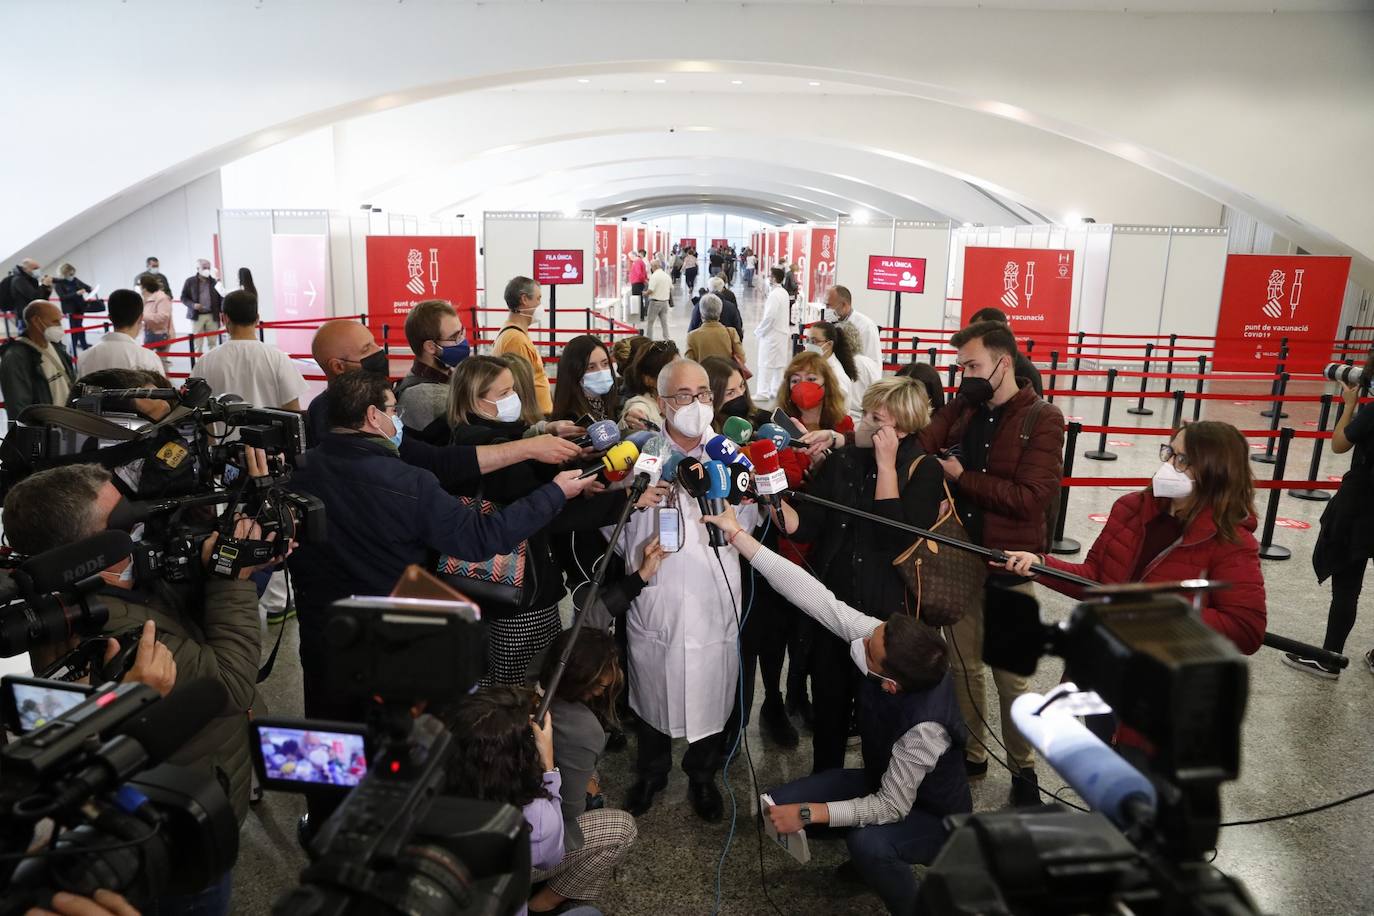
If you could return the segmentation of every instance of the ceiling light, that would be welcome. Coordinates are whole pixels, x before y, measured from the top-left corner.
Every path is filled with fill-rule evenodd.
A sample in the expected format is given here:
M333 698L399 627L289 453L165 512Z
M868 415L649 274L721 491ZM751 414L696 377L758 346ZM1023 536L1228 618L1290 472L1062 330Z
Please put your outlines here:
M809 81L808 85L813 87L817 87L821 85L821 83L817 81Z
M731 81L732 85L743 85L745 81L741 80L733 80Z
M652 81L656 84L665 84L668 80L661 78L657 78Z
M581 84L586 84L590 82L590 80L586 78L580 78L576 81Z

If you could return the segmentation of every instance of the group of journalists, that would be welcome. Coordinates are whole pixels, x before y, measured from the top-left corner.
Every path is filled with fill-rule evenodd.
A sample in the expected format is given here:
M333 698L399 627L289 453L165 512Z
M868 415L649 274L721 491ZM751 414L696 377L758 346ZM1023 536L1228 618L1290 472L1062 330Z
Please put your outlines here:
M521 573L496 599L480 602L488 638L486 675L466 699L432 709L457 738L446 787L452 795L513 804L528 822L533 890L529 912L590 912L637 839L636 823L665 788L679 737L691 809L708 823L724 816L718 777L762 681L761 731L780 747L798 746L798 724L812 732L812 773L769 791L776 830L842 838L850 856L839 877L864 884L893 913L915 913L918 885L912 865L931 862L947 837L946 817L972 811L970 781L984 777L1000 742L1012 774L1011 805L1040 803L1035 754L1010 719L1011 702L1029 690L1028 678L992 670L1002 739L990 734L982 659L983 606L975 604L951 627L931 628L895 564L916 536L788 494L808 493L831 503L925 529L956 517L975 543L1005 552L1008 562L990 571L988 589L1071 589L1030 569L1038 563L1106 583L1216 578L1232 585L1203 597L1202 619L1248 655L1258 650L1267 625L1248 444L1236 427L1212 420L1185 424L1162 447L1151 487L1120 497L1082 564L1046 555L1050 510L1061 488L1063 414L1039 396L1008 326L995 313L952 336L963 379L949 398L931 367L915 364L871 384L853 404L830 359L844 328L823 322L787 366L771 412L756 407L737 361L684 359L671 341L574 339L562 347L553 384L528 333L543 317L538 284L516 277L504 291L509 315L490 356L473 353L458 313L445 301L421 302L404 323L415 363L396 385L371 329L350 320L322 325L311 350L329 385L307 406L307 448L291 473L291 487L324 503L329 536L283 550L298 615L305 715L314 721L364 722L369 702L331 691L330 605L353 595L388 595L409 565L418 564L466 594L494 558L519 557ZM249 716L263 710L257 687L263 640L258 607L265 566L187 586L133 576L127 559L100 572L109 633L144 625L130 680L170 693L189 680L212 678L226 688L226 706L172 761L214 774L241 825L253 795ZM65 463L19 480L4 498L3 525L11 549L32 556L128 524L126 479L99 463ZM280 774L320 772L347 786L361 775L356 752L323 741L264 737L261 757ZM770 497L748 487L725 500L702 500L691 476L713 461L740 464L786 478ZM640 434L677 470L638 488L604 445ZM230 912L230 873L193 894L136 901L144 913ZM103 890L92 899L57 894L51 912L134 913L124 899ZM603 755L633 746L635 782L607 787L598 776ZM587 605L589 579L628 500L633 499L595 603ZM1367 474L1368 409L1339 433ZM307 844L338 801L312 796L300 837ZM531 716L560 656L568 658L545 720ZM568 595L585 624L570 650L558 607ZM72 647L66 643L33 648L35 671ZM152 423L167 404L131 398L130 409ZM247 448L247 474L267 475L269 457ZM857 734L862 763L846 766L846 747ZM156 375L108 387L161 388ZM244 518L241 537L264 537Z

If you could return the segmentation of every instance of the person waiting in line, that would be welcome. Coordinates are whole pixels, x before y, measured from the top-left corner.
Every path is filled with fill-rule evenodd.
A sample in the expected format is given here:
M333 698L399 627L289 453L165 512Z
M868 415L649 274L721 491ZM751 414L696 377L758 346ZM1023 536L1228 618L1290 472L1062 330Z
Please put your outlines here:
M260 319L257 297L243 288L230 293L224 298L223 307L228 339L222 345L204 355L191 370L190 376L205 378L215 395L232 394L242 397L245 402L256 407L301 411L301 401L308 393L309 388L301 373L286 352L259 339L258 328Z
M555 869L534 871L535 882L547 882L529 901L532 913L551 912L569 900L592 901L602 896L614 868L623 861L637 836L636 819L626 811L607 807L598 767L606 749L609 731L617 726L617 702L624 689L625 677L615 639L605 631L583 625L549 708L553 724L554 762L563 780L561 804L564 827L564 859ZM602 593L609 607L613 602L622 616L629 603L656 573L665 552L655 544L636 573L625 577ZM543 693L572 634L565 630L546 651L537 676Z
M589 416L594 421L619 419L619 403L616 379L610 352L605 344L594 335L578 335L565 345L560 356L550 419L574 421Z
M444 300L432 299L417 303L406 316L404 330L407 342L415 358L409 372L396 385L395 390L408 434L437 445L447 443L451 432L445 422L451 370L470 354L471 348L461 319L452 304Z
M676 343L670 340L665 341L650 341L638 349L623 374L623 394L626 399L638 396L647 396L657 399L657 378L662 369L680 356Z
M722 306L719 322L734 329L742 341L744 333L743 319L734 292L727 287L722 277L714 276L708 282L707 289L693 299L693 309L688 328L689 333L699 328L703 322L700 301L707 294L713 294L720 298Z
M168 346L165 342L169 340L173 331L173 301L164 288L166 280L162 275L145 272L139 278L139 291L144 301L143 324L143 343L149 345L160 358L163 373L170 371L170 359L166 354Z
M202 258L196 261L196 272L185 280L181 291L180 300L185 307L187 320L191 322L193 335L190 342L192 351L198 352L207 351L217 345L218 339L216 332L220 330L223 296L218 280L209 260Z
M946 399L944 387L944 380L938 370L928 362L923 362L918 359L915 359L897 371L896 376L912 378L922 383L925 388L932 412L937 411L945 405Z
M62 314L58 306L44 299L36 299L23 308L24 334L6 347L0 361L0 391L8 418L17 420L27 407L33 405L65 405L75 380L73 362L63 342Z
M770 271L771 283L761 319L753 332L758 341L758 370L755 390L761 399L775 396L783 379L790 355L792 326L790 314L790 300L783 286L784 270L775 267Z
M1040 551L1048 545L1048 509L1061 488L1064 420L1058 407L1041 400L1027 380L1017 380L1014 369L1017 344L1007 325L989 320L962 329L951 338L963 376L958 394L939 411L921 434L923 448L937 456L948 480L957 485L956 499L963 525L975 543L1004 550ZM973 740L966 749L970 776L986 775L989 731L983 711L984 667L981 659L983 606L976 603L947 632L954 650L951 660L956 680L965 686L957 693ZM1029 679L1005 670L992 670L1000 703L1002 740L1014 771L1010 800L1019 806L1040 803L1033 749L1011 720L1011 703L1029 690ZM989 577L988 587L1006 587L1034 596L1034 583L1017 575L1003 573Z
M672 304L672 282L661 260L655 260L648 280L644 313L644 335L651 338L654 321L658 321L662 330L662 339L666 340L671 339L667 321L668 312Z
M721 319L723 306L720 298L713 294L707 294L700 300L699 307L703 320L702 325L688 334L686 355L688 359L700 361L710 357L720 357L735 361L737 365L744 366L746 361L743 345L735 329L722 324Z
M647 287L649 274L645 250L631 251L629 255L628 275L627 279L631 289L631 296L640 298L643 307L643 298Z
M945 492L943 471L935 458L926 455L918 434L930 423L930 410L923 386L912 379L884 379L868 389L853 445L834 451L812 476L806 492L836 503L926 529L936 521ZM788 537L810 545L808 567L839 599L880 620L902 611L915 617L918 609L893 561L911 545L911 535L807 503L783 503L776 521ZM828 634L814 630L809 657L814 722L813 773L841 767L856 691L844 661L847 645Z
M642 335L624 336L613 343L611 350L614 364L619 370L622 376L640 349L652 342Z
M891 914L915 914L918 887L912 865L931 863L948 836L945 818L972 811L971 791L962 764L965 731L948 664L946 646L935 631L892 607L886 621L863 613L842 601L807 572L760 544L727 508L722 515L709 518L764 579L845 648L844 673L860 680L859 727L864 767L843 769L843 763L769 791L774 804L766 814L779 833L831 834L843 830L851 861L839 869L840 878L853 873L881 899Z
M111 292L107 305L111 329L82 356L77 367L79 379L90 373L111 368L141 369L159 373L163 370L162 363L155 354L137 341L143 325L144 301L138 293L127 289L119 289Z
M532 340L529 329L541 327L547 315L542 303L542 287L531 278L518 276L507 282L503 297L510 314L493 342L491 356L500 356L512 351L527 360L533 369L537 409L541 415L547 415L552 409L551 391L540 353Z
M1044 397L1043 383L1040 372L1030 359L1028 355L1018 349L1014 362L1014 371L1017 379L1027 379L1038 396ZM974 313L969 320L970 325L985 321L996 321L1010 327L1006 313L995 307L985 307Z
M76 276L76 268L70 263L63 263L53 284L54 291L59 297L61 311L67 316L70 326L72 351L77 352L90 346L85 337L84 324L84 315L87 310L87 302L85 295L93 292L92 288Z
M1311 560L1319 583L1330 577L1332 590L1323 649L1343 654L1346 641L1354 625L1364 576L1369 559L1374 555L1374 405L1359 406L1360 392L1374 380L1374 350L1370 351L1357 385L1345 385L1342 393L1343 407L1332 434L1332 452L1338 454L1354 451L1349 469L1343 477L1340 486L1322 513L1318 538ZM1288 653L1284 659L1286 664L1315 675L1333 680L1339 677L1339 669L1327 667L1319 661ZM1362 654L1367 667L1374 673L1374 648Z

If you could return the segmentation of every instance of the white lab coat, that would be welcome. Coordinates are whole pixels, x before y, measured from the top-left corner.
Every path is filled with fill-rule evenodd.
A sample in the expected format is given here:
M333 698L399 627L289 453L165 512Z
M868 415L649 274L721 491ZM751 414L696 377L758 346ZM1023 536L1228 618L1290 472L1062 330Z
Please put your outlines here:
M719 549L720 562L707 543L708 533L696 500L674 486L662 506L676 505L681 514L682 550L667 555L655 576L631 605L626 620L629 657L630 706L641 719L663 734L695 741L722 732L738 692L739 660L737 644L741 594L739 554L728 546ZM650 509L633 513L617 546L629 569L639 568L645 544L657 534L657 512ZM746 529L757 524L757 508L751 505L735 509ZM686 454L706 461L700 445ZM715 436L708 431L702 443Z
M849 414L857 422L862 416L863 411L862 404L864 396L871 385L882 377L881 367L865 356L857 353L853 355L857 378L851 380L846 407ZM831 361L835 359L832 354Z
M762 369L785 369L791 358L790 337L792 329L789 316L789 301L786 291L780 286L774 285L767 296L762 317L754 332L759 342L759 364Z
M842 324L847 324L855 328L860 338L860 350L863 355L881 367L883 363L880 342L880 335L878 327L872 319L854 309Z

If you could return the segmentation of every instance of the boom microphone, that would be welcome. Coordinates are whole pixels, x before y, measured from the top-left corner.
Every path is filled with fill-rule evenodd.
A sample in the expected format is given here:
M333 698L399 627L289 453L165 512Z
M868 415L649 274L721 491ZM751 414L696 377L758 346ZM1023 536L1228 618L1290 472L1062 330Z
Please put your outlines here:
M605 451L622 440L619 429L615 422L608 420L603 420L594 423L589 426L586 434L573 440L574 444L584 448L590 447L599 452Z
M49 550L25 560L18 568L28 576L36 593L46 593L66 589L130 556L134 544L126 531L106 530L83 540Z
M628 471L634 464L639 454L639 449L630 442L620 442L610 448L602 458L594 465L588 468L580 475L578 479L584 479L604 471L609 475Z

